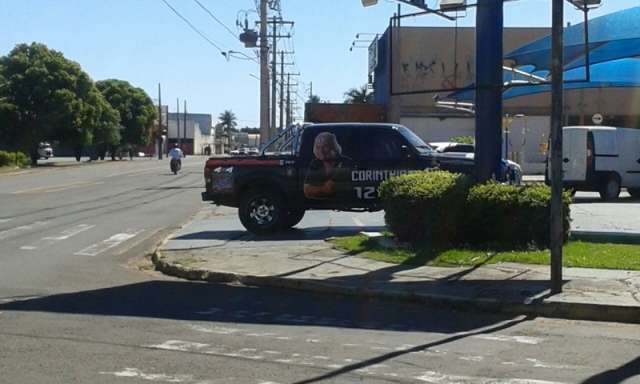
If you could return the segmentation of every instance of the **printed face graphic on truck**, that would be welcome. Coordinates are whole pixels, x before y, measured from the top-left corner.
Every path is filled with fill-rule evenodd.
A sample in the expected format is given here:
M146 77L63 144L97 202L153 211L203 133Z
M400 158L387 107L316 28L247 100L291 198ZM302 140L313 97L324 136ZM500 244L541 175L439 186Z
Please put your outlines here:
M307 170L304 182L304 194L307 199L321 200L335 198L340 189L339 186L349 182L349 173L352 163L351 159L342 155L342 149L335 135L329 132L321 132L315 138L313 148L314 159L311 162Z

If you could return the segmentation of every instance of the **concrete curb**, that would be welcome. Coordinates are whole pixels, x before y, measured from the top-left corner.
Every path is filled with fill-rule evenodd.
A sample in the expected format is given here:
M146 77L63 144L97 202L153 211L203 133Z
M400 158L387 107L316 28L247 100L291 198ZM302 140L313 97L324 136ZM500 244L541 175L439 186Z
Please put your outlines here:
M296 279L273 276L265 276L243 275L230 272L221 272L185 267L165 261L157 249L152 256L152 261L156 268L163 273L172 276L194 281L204 281L214 283L235 283L249 286L291 289L327 294L334 294L367 298L418 303L437 307L453 309L464 311L473 311L556 318L575 320L583 320L628 323L640 323L640 307L634 307L614 305L551 301L543 299L537 299L530 302L507 302L494 299L478 298L472 298L449 295L428 294L406 291L373 289L364 287L345 286L338 284L315 280L303 279Z
M576 230L570 232L570 240L580 240L594 242L601 242L627 244L640 244L640 233L632 232L603 231L592 231Z

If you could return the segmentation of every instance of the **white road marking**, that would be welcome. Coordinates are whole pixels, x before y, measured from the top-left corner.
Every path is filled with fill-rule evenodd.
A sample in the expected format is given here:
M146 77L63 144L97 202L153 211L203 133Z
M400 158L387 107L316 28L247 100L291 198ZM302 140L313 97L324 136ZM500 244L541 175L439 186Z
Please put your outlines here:
M13 218L7 218L3 219L0 219L0 223L3 223L13 220Z
M162 374L154 374L146 373L139 369L135 368L125 368L124 370L115 372L99 372L100 375L112 375L116 377L137 378L149 381L155 381L172 383L176 383L189 382L194 380L192 375L171 375L160 373Z
M541 343L545 339L535 337L521 336L492 335L476 335L472 336L475 338L486 340L508 342L513 342L525 344L536 345Z
M78 234L95 227L95 225L84 224L80 224L69 229L63 231L57 236L50 236L42 238L38 243L32 245L24 246L19 247L22 250L36 250L41 247L45 246L49 246L57 242L61 241L66 240Z
M355 224L360 227L364 227L365 225L361 220L354 216L352 216L352 219Z
M182 351L184 352L195 349L202 349L211 346L208 344L192 342L177 340L169 340L163 343L152 345L145 345L145 347L157 349L178 351Z
M0 240L4 239L14 234L24 231L32 229L46 225L49 222L45 221L37 221L31 224L25 225L24 225L9 229L8 230L0 231Z
M543 362L533 358L527 358L526 360L531 363L533 363L534 368L542 368L563 369L567 369L576 368L571 366L565 365L560 365L548 363Z
M79 188L87 186L98 185L104 184L104 182L99 181L97 182L75 182L71 183L52 186L46 186L20 190L12 192L12 194L21 194L42 193L46 193L57 192L75 188Z
M461 360L477 362L483 361L484 357L482 356L462 356L458 358Z
M239 329L223 327L213 326L215 327L209 327L192 324L193 325L189 325L189 328L196 331L200 332L217 334L226 335L232 334L240 331Z
M464 384L468 383L483 384L562 384L558 382L531 379L509 378L494 378L480 377L456 375L450 375L433 371L428 371L419 376L413 378L426 383L441 384Z
M135 232L131 232L119 233L114 235L107 239L83 249L75 253L75 255L88 256L95 256L106 251L110 249L118 246L128 240L133 238L145 230L140 230Z

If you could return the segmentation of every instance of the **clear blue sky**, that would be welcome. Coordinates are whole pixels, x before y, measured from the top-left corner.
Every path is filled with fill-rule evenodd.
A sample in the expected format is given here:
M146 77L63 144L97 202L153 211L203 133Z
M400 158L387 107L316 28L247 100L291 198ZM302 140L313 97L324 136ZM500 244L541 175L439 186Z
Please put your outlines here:
M163 84L163 100L174 111L176 98L188 100L190 112L212 113L215 120L224 109L234 110L242 126L257 126L259 113L259 82L250 74L259 75L257 63L237 59L225 60L219 51L195 33L160 0L1 0L0 8L0 54L7 54L17 43L37 41L62 52L69 58L80 63L93 79L120 78L146 90L152 97L156 97L158 82ZM398 4L390 0L380 0L377 6L364 9L359 0L281 0L284 19L295 21L293 43L285 43L287 48L295 47L295 69L301 73L299 89L302 99L313 81L314 92L324 100L342 101L346 89L366 83L367 52L364 48L348 52L356 33L381 33L387 25ZM192 0L166 0L224 50L248 51ZM550 26L550 0L520 0L505 4L505 25L510 26ZM254 0L199 0L234 31L238 10L255 8ZM603 0L604 5L593 13L593 17L638 5L638 0ZM452 25L448 21L433 16L407 21L408 25ZM582 15L566 5L566 20L578 24ZM472 10L460 21L458 25L473 26L476 18ZM403 5L403 12L409 12L410 7ZM250 13L250 18L255 21L256 13ZM434 7L437 0L427 0Z

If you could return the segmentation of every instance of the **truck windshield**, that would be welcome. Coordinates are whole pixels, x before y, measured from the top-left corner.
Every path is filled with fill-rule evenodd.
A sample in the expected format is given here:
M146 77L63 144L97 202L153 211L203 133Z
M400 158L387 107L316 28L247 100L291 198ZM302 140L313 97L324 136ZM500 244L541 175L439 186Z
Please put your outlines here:
M411 144L415 147L422 152L430 152L434 150L428 145L418 136L413 132L407 128L403 126L398 126L398 130L405 138Z

